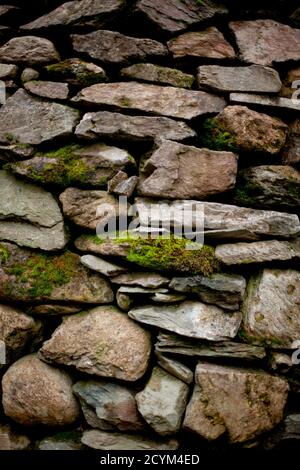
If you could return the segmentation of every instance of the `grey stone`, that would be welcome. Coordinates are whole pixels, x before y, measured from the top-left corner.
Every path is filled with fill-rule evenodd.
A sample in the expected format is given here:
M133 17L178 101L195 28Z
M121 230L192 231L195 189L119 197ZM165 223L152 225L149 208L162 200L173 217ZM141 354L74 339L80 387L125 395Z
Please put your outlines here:
M108 183L108 192L119 196L125 196L129 198L131 197L134 192L135 189L138 182L138 178L139 177L135 176L128 177L126 173L119 171Z
M283 352L271 351L268 358L268 366L271 370L276 372L277 373L285 374L289 372L293 365L293 361L291 356Z
M186 123L174 120L164 117L142 116L133 116L105 111L101 111L96 113L89 113L85 114L82 120L76 129L75 134L78 138L89 140L96 140L103 137L109 138L115 141L151 142L158 138L162 138L170 140L184 141L193 139L196 135L195 131L190 128Z
M26 246L32 248L39 248L45 250L55 250L63 248L68 241L64 226L63 218L58 205L56 201L52 195L41 188L16 179L10 174L4 171L0 171L0 216L1 220L0 229L0 239L14 242L22 246Z
M100 67L96 64L84 61L78 58L72 58L44 67L47 74L51 79L65 82L73 86L79 86L83 87L85 86L107 81L107 77L105 72L102 67Z
M195 79L193 75L187 74L179 70L167 67L158 66L153 64L147 63L148 64L139 63L126 68L123 68L120 73L121 77L143 81L153 83L169 85L181 88L185 88L190 89L192 86Z
M16 65L12 64L0 64L0 79L3 80L15 78L17 76L19 68Z
M22 73L21 76L21 81L24 85L27 82L39 79L40 75L38 71L32 68L25 68Z
M111 277L120 275L127 272L127 269L119 265L114 264L107 261L98 257L91 255L85 255L81 257L81 263L88 268L101 274Z
M166 372L162 369L158 367L154 367L150 378L144 389L136 395L136 400L139 411L147 422L158 434L163 436L177 433L181 427L181 423L186 406L189 388L184 382Z
M263 110L267 110L267 108L280 109L290 111L300 111L300 104L299 100L292 100L288 98L273 96L266 95L262 95L246 93L230 93L230 101L233 103L245 104L256 105L265 109Z
M186 297L187 296L178 294L170 293L161 293L157 292L152 296L150 297L152 301L156 302L157 303L177 303L182 301L186 299Z
M46 437L39 442L38 441L37 450L44 451L74 451L83 450L83 445L81 442L81 433L76 431L62 432L53 436Z
M157 273L137 272L131 272L126 274L122 274L114 277L111 281L112 283L125 286L135 286L144 288L149 289L155 289L164 286L168 284L170 280L168 278Z
M134 308L128 312L129 317L139 322L158 327L184 336L215 341L221 341L227 339L234 338L238 331L241 321L241 316L238 312L230 313L226 313L217 307L208 305L195 301L185 301L178 305L162 306L144 306Z
M225 309L234 310L232 311L238 310L246 289L246 282L245 278L239 275L223 274L216 273L209 277L200 276L186 277L188 278L181 277L173 278L169 286L170 288L180 292L196 294L202 302L213 304Z
M47 39L34 36L24 36L22 37L17 37L10 40L0 48L0 61L7 63L12 63L23 64L31 66L46 64L60 60L60 57L53 43Z
M300 272L295 270L265 269L257 275L251 278L248 285L247 295L243 307L243 329L245 338L254 344L266 344L278 348L293 348L295 341L299 340L300 334L300 320L298 316L300 299Z
M127 312L129 311L133 304L133 299L128 295L124 293L117 291L116 296L116 301L119 308L124 311Z
M282 84L278 72L271 68L257 65L253 65L245 67L227 67L215 65L203 65L198 68L197 82L199 87L207 88L215 91L224 92L231 92L276 93L280 91Z
M0 111L0 142L8 144L14 143L38 145L42 143L51 143L54 139L65 138L71 136L79 118L79 112L71 107L53 102L44 101L38 98L32 97L20 88L15 94L8 99Z
M119 293L132 294L142 295L153 294L157 293L164 294L168 293L168 289L160 288L153 289L149 288L140 287L128 286L121 286L118 291Z
M300 414L298 413L293 413L295 414L290 414L285 418L284 425L284 430L281 439L286 440L299 440L300 438Z
M118 32L103 30L99 30L88 34L82 35L71 35L72 44L75 51L80 53L84 53L93 59L112 65L125 65L137 61L144 61L150 59L154 60L163 57L167 55L167 49L162 43L150 39L138 38L126 36Z
M69 93L69 89L68 84L64 83L57 82L53 82L37 80L28 81L24 84L24 88L31 93L40 97L45 98L56 100L67 100Z
M21 434L13 428L10 424L6 423L0 423L0 450L3 451L27 450L30 445L30 439L26 436Z
M193 382L194 375L191 369L181 362L178 361L173 358L164 355L156 351L157 362L160 367L184 382L189 385Z
M34 154L35 150L31 145L27 144L26 145L22 144L13 144L11 145L0 145L0 160L7 161L23 159L27 159L29 158Z
M123 109L127 109L171 117L179 118L189 120L199 116L221 112L224 108L226 104L224 98L201 91L187 90L168 86L164 87L156 85L133 82L118 82L120 83L99 84L83 89L79 94L72 99L73 102L87 105L91 105L95 104L104 106L111 106Z

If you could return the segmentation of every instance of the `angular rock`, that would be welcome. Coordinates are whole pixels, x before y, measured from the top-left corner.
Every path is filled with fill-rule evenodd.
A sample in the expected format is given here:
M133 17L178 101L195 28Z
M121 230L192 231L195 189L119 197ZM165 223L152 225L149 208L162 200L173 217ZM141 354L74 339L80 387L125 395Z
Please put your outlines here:
M277 261L300 260L300 240L298 237L297 239L290 241L268 240L249 243L231 243L219 245L216 248L216 256L223 264L228 266L239 265Z
M189 120L202 115L221 112L225 106L225 101L223 98L200 91L187 90L173 87L164 87L156 85L143 84L135 82L118 82L120 83L99 84L83 89L77 96L72 99L73 102L89 105L93 104L111 106L123 109L130 109L143 112Z
M156 352L157 362L160 367L174 376L181 380L187 384L192 384L194 375L192 370L182 363L167 356L163 355L160 353Z
M69 86L65 83L56 82L42 81L35 80L33 81L27 81L23 87L29 92L40 97L45 98L56 100L67 100L69 93Z
M237 312L231 313L225 313L218 307L208 305L195 301L186 301L178 305L172 306L149 306L137 307L129 311L129 317L139 322L158 327L188 337L218 341L235 337L238 331L241 321L241 315Z
M78 58L71 58L60 62L46 66L45 70L47 74L51 79L58 80L68 83L69 85L82 87L92 85L98 83L107 81L107 77L105 72L102 67L92 63L86 62Z
M27 450L30 445L30 441L27 436L21 434L12 428L10 424L0 424L0 451L6 451Z
M265 344L270 345L276 348L293 348L293 342L298 340L300 336L300 319L298 314L300 301L300 271L291 270L265 269L257 275L251 278L249 283L246 297L243 308L243 334L248 341L254 344Z
M81 433L75 431L73 432L62 432L53 436L47 437L41 440L38 444L37 449L43 451L74 451L83 450L83 446L81 442Z
M44 343L39 353L44 360L63 365L74 366L80 371L97 376L112 377L128 381L135 381L142 377L147 369L151 351L151 345L150 334L113 306L95 308L89 311L67 317L61 326L57 328L51 338ZM120 348L121 344L126 344L126 348Z
M184 277L173 278L169 286L170 288L180 292L196 294L202 302L213 304L225 309L234 310L232 311L238 310L240 304L243 299L246 287L246 282L245 278L239 275L221 274L216 273L209 277L198 276L183 278Z
M139 392L136 396L136 400L139 411L147 422L158 434L163 436L177 433L181 426L182 417L186 407L189 389L187 385L177 378L169 374L159 367L155 367L150 378L143 391Z
M176 199L203 199L213 195L227 191L233 188L235 184L237 171L237 156L229 152L220 152L197 148L169 141L164 141L146 162L141 167L138 189L139 195Z
M148 289L155 289L164 286L168 285L170 280L168 278L157 273L135 272L129 272L131 273L122 274L115 276L111 281L112 283L125 286L136 286Z
M208 89L219 92L231 92L278 93L281 89L282 84L278 72L272 68L255 65L244 67L226 67L215 65L205 65L198 67L197 81L198 87Z
M5 343L5 364L9 364L20 357L33 346L42 340L42 324L39 320L35 320L21 311L2 304L0 304L0 340Z
M125 4L125 0L104 0L83 0L80 5L77 1L69 1L59 6L52 11L21 27L22 30L27 30L32 31L46 28L67 26L82 27L91 27L100 28L112 20L121 12Z
M75 188L67 188L60 196L60 200L62 204L64 215L77 225L94 230L100 225L104 227L111 219L118 217L127 215L127 204L119 205L119 201L114 197L105 191L87 190L82 190Z
M122 266L114 264L95 256L91 255L85 255L81 257L81 263L85 266L90 269L106 276L112 277L120 275L127 272L127 269Z
M7 161L23 159L27 159L29 158L34 154L35 150L31 145L27 144L26 145L22 144L13 144L11 145L0 145L0 160Z
M32 68L28 68L28 67L24 69L21 75L21 81L24 85L27 82L39 79L40 75L38 71Z
M287 381L281 378L273 376L259 370L248 370L232 367L201 363L196 367L196 384L192 398L188 405L183 426L186 430L193 431L205 439L213 440L227 432L230 442L235 443L243 442L253 439L276 426L283 419L283 412L287 397L289 387Z
M255 346L248 344L228 341L212 343L210 342L199 342L199 340L183 337L168 333L159 333L155 347L156 354L162 355L160 354L170 353L182 356L219 359L226 358L231 361L234 360L253 361L262 360L267 356L264 348L259 346Z
M128 312L132 306L133 302L133 301L129 295L117 291L116 296L116 300L118 307L122 310L126 312Z
M151 300L158 303L177 303L182 301L186 299L186 297L187 296L178 294L170 293L164 293L156 292L152 297L151 295Z
M5 414L16 422L26 426L42 425L53 426L61 426L74 423L79 417L79 407L75 398L72 392L72 382L68 374L43 362L34 354L21 358L10 367L3 377L2 382L3 392L3 396L2 400Z
M3 80L15 78L17 75L19 70L17 66L13 64L0 64L0 79Z
M0 48L0 61L7 63L12 63L23 64L31 66L40 65L58 61L60 57L53 43L47 39L34 36L24 36L11 39Z
M160 42L149 39L143 39L126 36L118 32L103 30L99 30L88 34L82 35L71 35L73 48L76 52L83 53L93 59L99 60L103 63L114 65L126 65L136 61L143 61L151 59L156 60L167 55L167 48Z
M300 234L300 223L297 215L280 212L260 210L240 207L232 205L217 203L194 201L154 201L142 198L137 198L135 202L140 225L143 227L160 227L158 226L175 227L182 226L183 220L186 226L205 230L206 237L212 233L215 237L218 233L220 237L242 239L248 240L259 239L265 236L287 238L295 237ZM203 213L204 215L204 228L203 225Z
M253 21L236 21L230 23L230 28L234 34L239 50L241 59L246 62L261 65L270 66L274 63L282 63L290 61L296 61L300 59L300 30L291 28L289 25L282 24L270 19L261 19Z
M235 52L233 48L225 39L222 33L217 28L212 26L203 31L197 32L189 32L169 41L168 43L168 47L173 56L174 59L193 59L193 60L202 58L217 59L231 59L235 58Z
M244 106L228 106L218 116L207 121L205 127L205 132L203 140L203 144L210 148L234 150L234 151L255 152L265 153L273 155L279 153L285 143L288 129L282 120L251 110Z
M291 166L269 165L262 165L248 168L240 172L238 182L235 189L235 202L240 205L249 206L260 208L279 208L283 210L293 210L296 212L300 205L300 172Z
M230 100L232 103L256 105L262 107L266 110L266 108L287 110L288 111L300 111L300 101L282 97L275 97L267 95L262 95L246 93L230 93Z
M108 182L108 192L120 196L125 196L129 199L133 194L138 182L139 177L135 176L132 176L128 178L126 173L120 172L118 172L114 177L113 179Z
M54 139L65 138L71 136L79 118L79 112L76 110L62 104L44 101L29 95L23 90L19 89L13 96L8 99L0 111L0 142L8 144L14 143L38 145L42 143L51 143Z
M293 366L293 362L292 357L287 354L279 352L273 351L269 354L268 367L273 371L278 372L276 373L286 374L292 367Z
M102 380L90 380L76 383L73 388L74 394L95 412L98 421L96 426L103 431L140 431L144 429L145 425L138 411L135 399L135 395L134 391L122 385Z
M38 183L49 184L53 184L63 187L67 187L71 185L80 186L90 186L101 187L106 185L109 179L114 177L119 171L134 167L134 160L127 151L116 147L105 145L101 143L97 143L89 146L83 146L72 144L53 151L37 152L34 157L25 161L13 163L8 166L9 170L30 180Z
M64 227L63 218L58 205L56 201L52 195L41 188L16 179L12 175L5 171L0 171L0 216L1 220L0 229L0 240L6 240L14 242L22 246L33 248L39 248L45 250L55 250L63 248L67 242L67 236Z
M189 89L192 87L194 80L194 76L189 74L184 73L181 71L173 68L163 67L148 63L147 64L139 63L126 68L123 68L120 73L122 77L131 79L140 80L147 82L160 84L171 85L180 88L185 88Z
M163 293L168 293L168 290L163 288L155 289L145 288L141 287L123 286L121 286L118 291L118 292L128 294L135 294L139 295L160 293L165 294Z
M83 432L82 442L88 447L98 450L114 450L121 451L119 450L134 451L139 450L143 451L158 450L175 450L179 447L179 443L176 439L166 440L162 440L158 439L154 440L148 438L142 435L125 434L117 433L112 433L95 430L88 430Z
M109 303L113 301L114 295L107 281L98 274L93 273L85 268L81 265L79 256L70 252L66 252L60 255L47 255L43 253L35 252L20 248L15 245L8 243L0 243L0 299L11 301L19 301L23 302L38 301L43 301L63 301L85 303Z
M12 5L3 5L1 6L0 7L0 19L5 21L13 19L20 13L20 8L17 7Z
M190 128L186 123L170 119L165 117L137 116L123 115L119 113L115 113L106 111L102 111L95 113L89 113L85 114L82 120L76 129L75 134L78 138L89 140L97 140L102 137L111 139L114 141L150 142L160 138L171 140L184 141L193 139L196 135L195 131Z
M200 2L196 2L192 0L167 0L163 2L159 0L139 0L136 5L136 9L139 14L166 34L174 34L185 30L192 26L196 26L202 22L213 18L218 15L225 15L228 11L225 6L214 2L210 0L204 0Z

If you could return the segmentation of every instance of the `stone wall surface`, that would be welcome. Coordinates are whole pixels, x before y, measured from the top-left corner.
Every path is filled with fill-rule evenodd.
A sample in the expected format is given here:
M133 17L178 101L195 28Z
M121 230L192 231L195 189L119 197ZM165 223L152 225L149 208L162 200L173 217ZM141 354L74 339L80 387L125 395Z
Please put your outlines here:
M165 0L88 0L25 2L9 0L0 5L0 395L0 450L174 450L188 447L208 449L246 448L279 448L300 443L300 302L300 106L300 14L297 1ZM128 230L114 223L128 219ZM184 221L184 237L179 233Z

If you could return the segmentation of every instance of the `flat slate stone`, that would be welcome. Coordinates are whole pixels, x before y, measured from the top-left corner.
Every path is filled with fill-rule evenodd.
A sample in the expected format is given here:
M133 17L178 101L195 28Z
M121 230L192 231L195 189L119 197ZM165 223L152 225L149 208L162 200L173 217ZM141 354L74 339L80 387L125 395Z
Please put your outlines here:
M41 188L16 179L13 175L5 171L0 171L0 216L1 220L0 229L0 240L10 241L31 248L39 248L43 250L55 250L62 249L66 244L68 240L67 234L65 230L63 218L59 207L52 194Z
M104 0L82 0L80 4L76 1L69 1L59 6L54 10L31 22L22 26L21 29L26 30L33 31L46 28L63 26L90 27L100 28L115 18L122 10L125 4L125 0Z
M194 374L192 370L184 364L175 359L168 356L164 355L157 351L156 352L157 364L163 369L187 384L191 384L194 378Z
M169 85L181 88L185 88L190 89L192 86L195 79L193 75L187 74L179 70L172 68L159 66L149 63L145 64L139 63L126 68L123 68L120 73L121 77L153 83Z
M21 36L10 40L0 48L0 61L7 63L13 63L29 65L29 66L42 65L60 60L60 56L52 42L47 39L34 36Z
M243 265L275 261L279 261L300 260L300 240L298 237L297 239L290 241L268 240L249 243L236 243L217 245L215 255L224 264L228 266L239 265Z
M127 269L123 267L109 262L93 255L85 255L81 257L81 263L86 267L103 275L111 277L121 275L127 272Z
M101 111L96 113L89 113L85 114L82 120L76 129L75 134L78 138L89 140L97 140L100 138L108 138L114 141L123 141L144 142L153 141L159 138L178 141L183 141L190 140L196 137L196 132L183 122L173 120L166 117L138 116L123 115L123 114L105 111Z
M107 77L105 72L103 68L93 63L87 62L81 59L77 58L70 58L54 64L49 65L45 67L45 71L48 77L53 80L57 80L65 82L73 86L82 87L98 83L107 81Z
M124 65L129 64L135 61L144 61L150 59L157 59L167 55L167 48L161 42L146 38L138 38L126 36L118 32L103 30L99 30L88 34L82 35L71 35L71 38L74 51L85 54L91 58L112 65Z
M175 306L147 306L134 308L128 312L128 315L136 321L161 328L185 336L216 341L221 341L225 339L234 338L238 331L241 321L241 316L238 312L232 313L226 313L218 307L208 305L195 301L187 301Z
M243 316L244 314L243 326L245 337L248 341L254 344L266 344L276 348L281 348L286 349L294 347L293 343L299 340L300 330L299 305L300 303L300 272L295 270L265 269L251 279L249 283L246 297L243 308Z
M225 39L223 35L216 27L213 26L203 31L197 32L189 32L171 40L168 43L168 47L174 59L201 59L205 58L210 59L231 59L235 58L235 52L233 48Z
M172 34L180 32L197 25L204 21L214 18L217 15L223 15L228 13L227 8L223 5L214 2L210 0L204 0L198 3L192 0L166 0L162 3L161 0L139 0L136 5L136 10L141 16L157 27L163 32L167 34Z
M245 67L227 67L215 65L203 65L198 68L197 81L198 87L220 92L231 92L278 93L281 89L282 84L280 77L277 71L271 68L257 65L253 65Z
M230 152L221 152L198 148L169 141L164 141L154 152L149 159L142 164L140 171L140 176L137 190L139 195L143 196L160 197L175 199L203 199L215 194L218 194L229 190L233 188L235 184L237 171L237 155Z
M125 286L135 286L144 288L149 289L155 289L164 286L168 285L170 281L169 278L165 277L158 273L146 272L130 272L125 274L121 274L113 277L111 281L112 283Z
M246 62L261 65L270 66L274 63L284 63L290 61L296 61L300 60L300 30L291 28L289 25L282 24L270 19L261 19L253 21L236 21L229 24L230 28L234 34L239 50L241 59Z
M64 83L35 80L33 81L28 81L24 84L24 88L31 93L40 97L45 98L56 100L67 100L69 93L69 89L68 84Z
M33 97L26 93L23 89L19 89L16 93L7 100L5 104L0 110L0 142L8 144L13 141L22 144L27 144L38 145L42 143L49 143L56 139L70 137L79 119L79 112L71 107L53 102L49 102ZM27 110L30 109L30 114Z
M290 111L300 111L300 100L292 100L288 98L280 97L276 97L265 95L259 95L247 93L230 93L230 101L233 103L247 104L256 105L260 107L269 108L280 109Z
M198 116L216 113L220 112L224 109L226 104L223 98L200 91L188 90L172 87L162 87L157 85L136 83L137 82L118 82L120 83L98 84L84 89L76 96L71 100L76 103L104 105L111 106L123 109L128 109L189 120Z

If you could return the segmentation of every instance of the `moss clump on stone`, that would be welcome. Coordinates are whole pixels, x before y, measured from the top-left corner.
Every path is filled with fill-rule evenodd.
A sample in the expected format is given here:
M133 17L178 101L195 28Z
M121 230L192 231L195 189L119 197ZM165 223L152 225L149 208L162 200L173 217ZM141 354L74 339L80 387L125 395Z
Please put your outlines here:
M4 245L0 244L0 266L3 263L7 263L10 257L10 254L8 250Z
M83 61L72 63L68 60L46 66L46 69L49 75L57 79L62 79L69 80L71 83L85 87L87 87L99 83L107 81L106 77L92 70L88 70L88 64Z
M205 147L213 150L224 151L237 151L236 139L234 135L224 129L217 120L216 118L209 118L204 121L202 134L201 137L201 144Z

